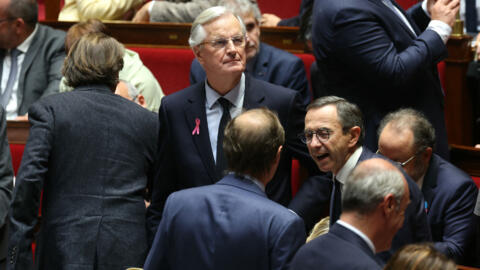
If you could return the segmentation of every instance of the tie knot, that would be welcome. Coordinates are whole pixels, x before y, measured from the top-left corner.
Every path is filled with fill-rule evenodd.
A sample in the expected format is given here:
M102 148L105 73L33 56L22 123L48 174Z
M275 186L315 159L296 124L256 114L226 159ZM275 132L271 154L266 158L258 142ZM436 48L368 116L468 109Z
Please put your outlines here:
M12 58L17 58L17 57L21 52L21 51L15 48L13 48L12 50L11 48L10 55Z
M217 100L219 102L222 107L224 111L228 111L230 108L231 103L228 99L221 97Z

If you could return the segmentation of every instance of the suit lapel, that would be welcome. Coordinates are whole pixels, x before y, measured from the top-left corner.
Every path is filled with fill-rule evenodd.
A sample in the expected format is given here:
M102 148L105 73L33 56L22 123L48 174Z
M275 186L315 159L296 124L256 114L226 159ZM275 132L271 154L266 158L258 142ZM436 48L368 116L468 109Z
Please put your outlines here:
M426 207L425 207L427 211L431 206L433 198L435 194L435 190L437 186L438 163L438 161L434 154L433 154L426 174L425 175L422 187L422 191L426 205Z
M253 70L249 73L253 75L254 79L255 78L262 80L264 80L268 70L268 60L269 56L266 52L265 47L266 46L264 43L260 43L260 50L256 57L255 62L253 66Z
M257 87L256 83L252 80L250 75L246 74L245 75L245 90L244 103L243 108L247 109L258 108L264 106L266 106L264 100L265 102L265 95L263 90L261 87Z
M382 0L368 0L378 6L378 7L382 9L381 14L385 14L385 11L388 15L388 19L392 18L396 21L396 25L398 25L406 31L409 36L413 39L416 39L416 37L401 18L398 15L398 14L383 3ZM416 32L417 32L411 21L404 11L395 1L391 1L400 11L405 16ZM397 29L391 29L394 31Z
M31 66L34 59L41 45L41 42L37 42L40 36L44 34L43 29L41 25L37 24L38 26L37 31L35 35L32 39L31 43L25 55L20 72L18 79L18 86L17 97L18 101L17 108L18 110L20 108L23 102L23 97L25 90L24 84L25 78L27 72Z
M205 83L199 83L197 88L193 89L192 94L187 100L185 108L185 118L187 122L189 136L192 136L192 139L203 162L206 169L213 183L216 181L215 167L215 163L212 152L208 129L208 126L205 109ZM197 125L198 119L200 122L198 134L192 134Z
M408 21L415 32L416 35L422 34L420 32L420 30L416 24L400 5L394 0L392 0L392 2L400 11L405 17ZM406 29L407 30L411 33L410 29L403 23L403 20L402 22ZM416 37L412 35L414 39Z
M3 62L5 55L5 51L4 49L0 49L0 83L2 79L3 69ZM0 84L0 95L2 91Z

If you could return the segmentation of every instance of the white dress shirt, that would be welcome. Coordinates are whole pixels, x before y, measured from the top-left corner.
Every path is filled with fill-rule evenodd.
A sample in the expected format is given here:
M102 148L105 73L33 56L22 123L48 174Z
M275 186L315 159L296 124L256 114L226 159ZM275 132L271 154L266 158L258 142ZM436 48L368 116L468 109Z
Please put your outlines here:
M218 130L223 113L223 109L221 105L217 100L222 96L217 92L211 88L208 84L207 80L205 80L206 101L205 105L208 128L211 146L212 151L215 162L216 160L216 154L217 144ZM237 116L242 112L245 90L245 76L242 72L242 75L240 81L236 86L225 95L222 97L230 101L231 105L230 111L230 115L232 119Z

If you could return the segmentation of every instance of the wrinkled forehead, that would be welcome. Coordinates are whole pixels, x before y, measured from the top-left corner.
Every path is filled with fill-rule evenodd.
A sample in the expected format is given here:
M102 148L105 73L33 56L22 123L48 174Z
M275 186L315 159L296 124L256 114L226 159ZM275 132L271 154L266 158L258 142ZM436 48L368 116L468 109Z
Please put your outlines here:
M233 14L229 13L230 14L225 14L203 25L204 31L205 29L207 36L205 37L210 38L225 37L229 37L237 35L242 35L242 30L241 25L237 18Z
M327 128L333 130L342 128L341 124L338 118L336 106L332 105L322 106L324 107L313 108L308 110L305 117L305 129L315 130L321 128Z

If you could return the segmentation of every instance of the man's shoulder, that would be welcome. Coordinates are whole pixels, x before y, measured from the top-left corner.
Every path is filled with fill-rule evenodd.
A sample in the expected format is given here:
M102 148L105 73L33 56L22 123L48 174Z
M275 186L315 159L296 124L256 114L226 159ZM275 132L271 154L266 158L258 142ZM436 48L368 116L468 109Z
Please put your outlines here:
M474 183L470 176L460 169L451 163L445 160L436 154L432 154L432 169L437 172L437 184L443 189L452 191L460 188L475 187Z
M38 24L38 31L40 36L42 36L47 39L53 39L57 40L58 39L63 39L60 41L64 42L64 39L66 35L66 32L61 30L55 29L51 27L46 25Z
M182 103L190 100L194 97L198 97L202 95L200 91L204 91L205 87L204 85L204 81L202 81L195 84L189 86L185 88L165 96L162 99L162 106L165 104L177 104L180 102Z
M292 97L299 93L298 92L298 91L279 85L275 84L255 78L251 75L247 75L247 79L249 82L247 83L246 88L249 88L253 90L251 91L256 91L263 90L268 95L272 95L280 97Z
M300 63L302 62L300 58L293 54L288 52L272 46L262 42L260 46L261 46L260 53L267 54L269 55L270 60L275 62L276 63L291 64Z
M327 233L313 240L301 247L296 256L297 257L296 261L300 260L309 261L314 264L321 264L332 269L380 269L380 266L357 246L339 237L332 233Z

